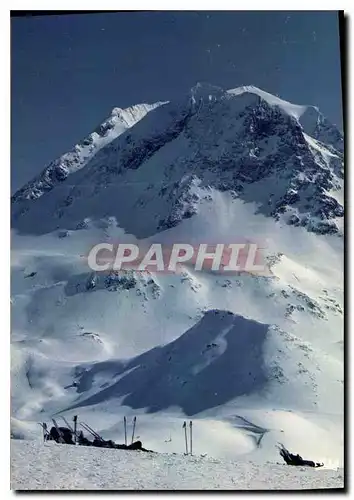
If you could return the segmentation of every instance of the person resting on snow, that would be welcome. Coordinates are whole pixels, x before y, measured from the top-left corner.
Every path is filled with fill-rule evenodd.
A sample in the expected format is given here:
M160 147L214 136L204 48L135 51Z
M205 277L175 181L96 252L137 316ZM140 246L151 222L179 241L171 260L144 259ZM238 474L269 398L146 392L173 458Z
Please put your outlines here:
M282 457L287 464L287 465L300 466L321 467L325 464L322 463L315 463L314 461L308 460L304 460L299 454L295 455L291 453L283 446L282 445L279 451L279 452Z
M47 440L53 440L59 443L63 442L67 444L74 444L73 437L72 433L70 429L65 427L52 427L50 430L48 437L47 435Z
M83 431L80 431L77 435L77 441L79 445L86 446L92 446L92 442L84 436Z
M113 443L115 442L111 440L106 441L104 440L100 440L95 438L93 442L92 441L92 446L108 448L111 448L127 450L138 450L148 452L152 452L152 450L150 450L143 448L142 443L141 441L136 441L132 443L130 445L120 444Z

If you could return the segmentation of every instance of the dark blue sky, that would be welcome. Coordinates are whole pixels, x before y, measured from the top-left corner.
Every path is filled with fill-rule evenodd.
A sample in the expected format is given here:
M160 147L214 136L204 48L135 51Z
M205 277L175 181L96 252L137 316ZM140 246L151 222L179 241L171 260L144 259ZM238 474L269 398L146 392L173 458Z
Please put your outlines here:
M338 20L336 12L235 12L185 12L89 14L24 18L12 18L12 191L20 187L48 163L71 148L76 142L89 133L106 117L114 106L124 107L136 103L171 99L185 92L198 81L205 81L228 88L251 84L298 104L315 104L332 121L341 126L341 98Z

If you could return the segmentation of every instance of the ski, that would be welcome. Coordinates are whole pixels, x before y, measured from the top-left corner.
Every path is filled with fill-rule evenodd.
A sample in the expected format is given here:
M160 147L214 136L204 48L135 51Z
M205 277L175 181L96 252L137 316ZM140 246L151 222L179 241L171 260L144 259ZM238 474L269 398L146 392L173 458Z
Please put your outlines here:
M97 439L97 435L90 431L84 424L80 423L79 425L83 427L84 430L90 434L95 438Z
M78 439L77 430L77 416L76 414L73 418L74 426L74 440L76 446L77 443L77 437Z
M127 427L126 418L124 415L124 425L125 441L125 445L127 445Z
M59 442L64 443L65 443L65 438L64 440L63 434L58 425L55 419L53 417L52 419L53 423L58 433L59 437Z
M87 431L97 439L101 441L104 441L102 437L87 424L83 422L79 424Z
M186 421L184 421L182 429L183 428L185 432L185 443L186 451L186 455L188 455L188 449L187 432L187 426Z
M136 415L133 420L133 428L132 433L131 444L133 443L134 439L135 432L136 420Z
M39 423L40 427L41 426L43 430L43 441L44 443L47 439L49 435L48 428L47 430L47 425L44 421L43 423Z
M73 434L74 432L74 430L64 416L61 417L66 425Z
M61 418L62 418L66 425L72 433L74 438L74 444L77 444L77 436L78 438L77 431L77 416L74 416L73 419L74 425L74 429L71 425L66 419L63 415Z
M83 422L86 427L95 435L97 436L97 438L103 441L105 440L92 428L92 427L87 424L88 423Z
M192 422L191 420L189 424L190 428L190 453L192 456Z

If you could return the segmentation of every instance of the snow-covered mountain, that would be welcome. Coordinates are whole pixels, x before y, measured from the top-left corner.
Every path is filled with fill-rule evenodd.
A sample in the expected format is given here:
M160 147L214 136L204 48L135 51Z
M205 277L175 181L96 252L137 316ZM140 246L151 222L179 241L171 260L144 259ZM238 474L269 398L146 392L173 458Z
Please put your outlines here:
M341 192L343 175L342 138L335 126L330 126L316 108L291 105L253 87L244 87L224 92L219 88L197 85L188 97L178 102L139 105L126 110L114 109L111 116L97 130L68 153L52 163L36 178L13 196L13 226L23 232L46 233L58 228L75 229L94 220L115 216L123 228L139 237L146 237L173 226L181 220L194 215L199 199L193 188L197 182L207 197L211 189L230 192L234 196L243 200L257 203L257 211L318 233L336 233L341 230L343 211ZM54 187L58 187L51 196L41 197ZM37 222L40 215L42 220L41 225ZM320 141L327 138L326 145ZM47 216L43 221L43 211Z
M181 424L186 415L194 418L196 452L231 458L238 454L255 452L255 457L275 459L277 441L317 460L341 465L343 449L343 274L343 136L314 106L293 105L252 86L226 90L200 83L177 102L136 105L125 110L114 108L111 115L98 129L57 160L12 197L12 390L13 436L38 436L38 422L60 411L69 416L78 413L112 439L122 440L121 416L138 414L139 433L146 446L161 451L184 451ZM162 274L131 271L93 273L84 257L93 245L101 241L139 242L143 247L152 242L192 244L253 240L262 242L269 275L227 275L220 272L197 272L187 266L179 273Z

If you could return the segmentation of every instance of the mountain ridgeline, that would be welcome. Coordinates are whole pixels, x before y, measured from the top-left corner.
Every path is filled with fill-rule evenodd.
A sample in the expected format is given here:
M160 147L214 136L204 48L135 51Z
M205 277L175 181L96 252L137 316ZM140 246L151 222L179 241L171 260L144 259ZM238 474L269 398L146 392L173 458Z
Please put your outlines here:
M198 84L180 101L137 105L126 109L114 108L110 117L69 152L52 162L35 178L12 196L12 227L25 234L44 234L52 231L81 229L113 216L121 227L138 237L147 237L177 225L183 220L197 214L200 201L208 203L216 192L229 192L231 196L256 205L256 212L293 226L302 226L308 231L321 234L342 234L343 200L343 137L339 129L333 125L313 106L300 106L291 104L250 85L227 91L205 84Z

